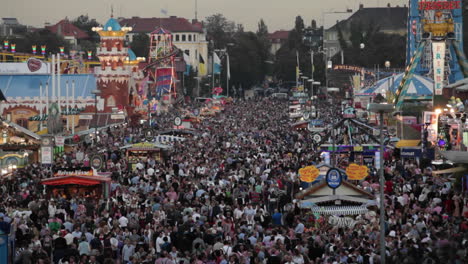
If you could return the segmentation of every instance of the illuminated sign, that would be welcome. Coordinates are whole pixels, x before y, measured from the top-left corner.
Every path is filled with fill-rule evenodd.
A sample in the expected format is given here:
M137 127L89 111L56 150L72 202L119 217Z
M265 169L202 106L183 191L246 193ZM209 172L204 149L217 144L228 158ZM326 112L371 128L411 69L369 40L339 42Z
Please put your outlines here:
M461 1L442 1L436 2L424 1L418 3L418 9L421 10L447 10L460 9L461 7Z
M445 42L440 41L442 42L432 42L433 58L434 82L434 85L435 95L442 95L443 84L444 78L444 64L446 44L445 43Z
M86 171L81 170L71 171L60 170L53 175L57 177L68 176L93 176L93 172L92 170Z
M333 68L333 70L340 70L347 71L351 71L359 73L363 75L374 75L374 73L369 71L366 71L363 67L348 65L334 65Z

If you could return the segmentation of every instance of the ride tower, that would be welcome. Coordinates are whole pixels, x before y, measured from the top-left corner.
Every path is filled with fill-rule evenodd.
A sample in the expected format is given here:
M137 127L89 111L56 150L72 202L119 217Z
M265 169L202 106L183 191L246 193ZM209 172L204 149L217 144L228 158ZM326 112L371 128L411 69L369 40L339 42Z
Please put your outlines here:
M444 1L436 0L409 0L409 12L407 26L407 34L406 69L405 74L397 90L394 102L397 108L401 108L404 100L407 99L406 92L414 74L428 77L434 80L434 90L432 99L435 104L436 99L442 95L443 88L448 84L453 83L466 77L468 73L468 65L463 50L463 33L462 26L463 22L462 11L462 2L455 0L448 0ZM408 99L417 100L424 100L428 98L413 97Z
M148 103L150 106L150 111L156 110L155 102L159 102L162 105L168 105L172 103L172 100L176 98L177 94L175 87L176 81L175 65L174 60L178 51L173 44L171 32L161 27L150 33L150 45L148 59L148 65L144 68L148 79L149 88L148 91Z

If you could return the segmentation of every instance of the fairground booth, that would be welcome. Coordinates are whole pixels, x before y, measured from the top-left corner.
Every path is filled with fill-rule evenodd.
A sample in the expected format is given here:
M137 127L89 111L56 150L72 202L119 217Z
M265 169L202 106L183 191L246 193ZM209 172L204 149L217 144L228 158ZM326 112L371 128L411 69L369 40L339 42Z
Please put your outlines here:
M170 148L170 146L165 145L157 143L149 142L142 142L122 147L122 149L126 149L126 156L129 163L129 169L134 170L136 169L136 166L139 161L145 162L149 157L159 162L163 161L165 156L164 151Z
M100 197L108 198L110 191L110 186L111 180L110 173L97 173L91 168L82 168L80 169L61 169L55 172L53 177L41 180L41 183L46 186L49 198L58 196L70 198L75 197L87 197L102 198Z
M0 140L0 161L1 175L3 176L8 174L18 168L22 168L31 162L36 162L39 156L40 136L14 123L3 120L0 123L0 131L1 135Z

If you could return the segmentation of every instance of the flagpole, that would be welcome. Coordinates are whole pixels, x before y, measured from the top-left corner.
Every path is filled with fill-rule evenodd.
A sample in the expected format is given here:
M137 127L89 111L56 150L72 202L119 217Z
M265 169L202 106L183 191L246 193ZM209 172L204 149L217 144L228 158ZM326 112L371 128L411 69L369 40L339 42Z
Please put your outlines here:
M299 87L298 81L299 79L299 55L297 49L296 52L297 63L296 70L296 91Z
M227 93L227 97L229 97L229 84L230 72L230 68L229 55L227 51L226 52L227 67L226 76L226 85Z
M215 83L214 79L215 79L214 64L214 59L215 51L213 51L212 60L212 91L213 91Z

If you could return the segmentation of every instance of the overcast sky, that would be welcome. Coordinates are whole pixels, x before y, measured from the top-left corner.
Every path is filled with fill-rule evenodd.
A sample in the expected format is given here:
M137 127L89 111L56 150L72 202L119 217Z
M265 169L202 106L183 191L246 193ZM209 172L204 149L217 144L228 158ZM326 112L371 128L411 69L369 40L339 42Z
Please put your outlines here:
M130 16L151 17L178 16L190 19L195 18L195 0L2 0L0 11L0 17L16 17L22 24L42 27L46 21L53 24L66 17L72 19L82 14L88 14L91 18L95 18L101 23L105 23L111 12L111 4L114 8L114 16L132 17ZM322 13L345 11L347 7L354 11L358 9L359 3L363 3L365 7L385 7L389 2L392 6L408 4L408 0L198 0L198 16L199 20L216 13L221 13L230 20L244 25L246 30L256 30L258 21L263 17L268 27L270 32L281 29L291 29L294 24L294 20L297 15L301 15L308 26L312 19L316 19L318 25L322 25ZM323 14L326 27L330 26L338 19L347 18L348 14ZM169 14L163 15L160 9L166 9Z

